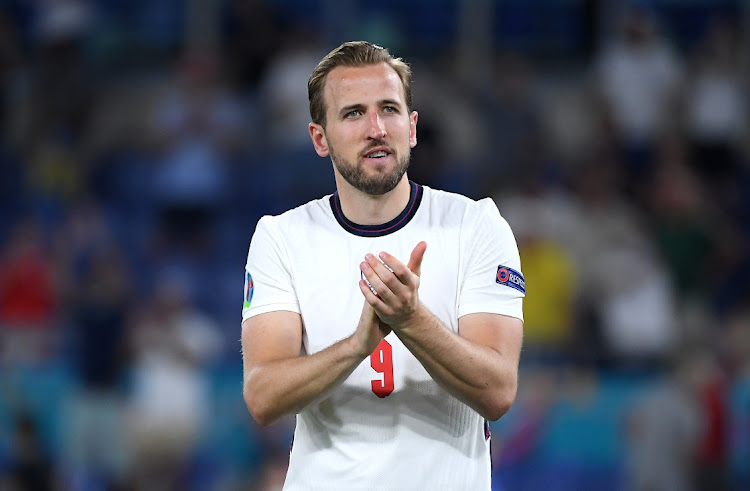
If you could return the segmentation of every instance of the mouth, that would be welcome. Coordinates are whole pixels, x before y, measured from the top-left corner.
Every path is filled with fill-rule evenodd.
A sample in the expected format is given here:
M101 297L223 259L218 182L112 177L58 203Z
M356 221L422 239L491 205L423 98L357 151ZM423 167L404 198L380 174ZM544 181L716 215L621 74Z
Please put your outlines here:
M367 160L374 161L385 159L393 153L389 147L383 146L372 148L363 153L363 158Z

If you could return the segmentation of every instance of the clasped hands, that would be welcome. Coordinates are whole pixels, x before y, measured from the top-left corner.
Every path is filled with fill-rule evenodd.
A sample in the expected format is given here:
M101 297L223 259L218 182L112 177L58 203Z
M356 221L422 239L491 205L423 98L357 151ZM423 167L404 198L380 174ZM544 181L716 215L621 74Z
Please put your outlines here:
M371 254L367 254L360 267L365 279L360 280L359 286L367 302L374 310L381 322L396 330L402 326L407 325L420 306L418 291L420 281L421 265L427 245L423 240L414 248L406 265L387 252L379 252L379 258Z

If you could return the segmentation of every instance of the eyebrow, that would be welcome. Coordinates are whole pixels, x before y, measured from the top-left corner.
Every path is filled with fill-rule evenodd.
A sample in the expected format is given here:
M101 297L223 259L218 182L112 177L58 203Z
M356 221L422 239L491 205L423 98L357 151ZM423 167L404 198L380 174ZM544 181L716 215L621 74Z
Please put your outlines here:
M366 106L360 103L355 104L348 105L341 108L338 113L340 117L354 110L363 110ZM402 103L396 100L388 99L378 101L379 107L391 105L392 106L397 106L398 108L402 108Z
M338 115L342 116L354 110L362 110L365 106L361 104L353 104L344 107L339 110Z
M385 99L385 100L380 101L380 105L383 106L387 105L398 106L399 108L403 105L398 101L389 99Z

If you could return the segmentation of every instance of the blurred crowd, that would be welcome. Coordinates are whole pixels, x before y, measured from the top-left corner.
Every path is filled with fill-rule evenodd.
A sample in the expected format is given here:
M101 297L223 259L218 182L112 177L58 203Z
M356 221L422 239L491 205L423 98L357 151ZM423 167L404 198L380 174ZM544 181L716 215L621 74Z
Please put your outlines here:
M346 39L363 38L382 44L412 64L419 139L408 174L419 183L480 198L491 195L516 234L528 288L520 387L515 407L493 427L494 487L504 490L750 490L750 8L742 1L645 2L425 0L338 3L324 0L123 1L119 0L2 1L0 8L0 490L274 490L283 482L293 418L266 429L254 424L241 398L240 309L247 247L258 217L283 211L334 191L330 161L316 157L308 138L307 78L321 56ZM487 10L494 12L484 27L475 24Z

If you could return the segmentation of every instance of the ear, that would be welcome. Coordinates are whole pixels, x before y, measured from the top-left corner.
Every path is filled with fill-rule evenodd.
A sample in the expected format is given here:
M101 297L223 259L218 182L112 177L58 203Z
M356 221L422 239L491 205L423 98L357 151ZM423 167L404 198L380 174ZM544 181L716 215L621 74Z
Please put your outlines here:
M316 152L320 157L325 157L329 156L329 150L326 137L325 132L322 126L318 124L310 122L309 125L309 131L312 142Z
M417 135L416 126L417 128L418 113L413 110L409 117L410 119L410 129L409 138L410 148L414 148L417 144Z

